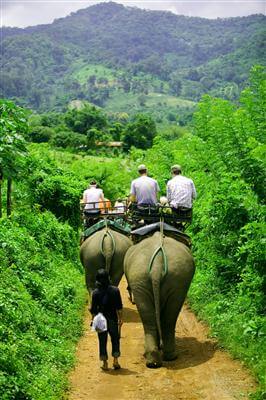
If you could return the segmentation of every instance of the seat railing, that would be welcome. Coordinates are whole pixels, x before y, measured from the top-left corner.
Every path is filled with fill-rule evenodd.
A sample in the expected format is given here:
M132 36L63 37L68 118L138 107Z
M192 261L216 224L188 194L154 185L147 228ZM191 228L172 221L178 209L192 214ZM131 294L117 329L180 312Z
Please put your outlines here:
M145 223L149 223L156 222L162 218L163 218L165 222L171 224L182 223L188 225L192 220L192 209L188 209L183 207L173 208L168 205L162 205L159 203L155 205L146 204L138 205L135 203L131 202L127 199L123 199L119 201L115 200L116 201L107 200L96 202L81 203L80 207L83 218L93 218L94 214L98 218L107 218L109 219L122 218L130 223L135 223L144 220Z

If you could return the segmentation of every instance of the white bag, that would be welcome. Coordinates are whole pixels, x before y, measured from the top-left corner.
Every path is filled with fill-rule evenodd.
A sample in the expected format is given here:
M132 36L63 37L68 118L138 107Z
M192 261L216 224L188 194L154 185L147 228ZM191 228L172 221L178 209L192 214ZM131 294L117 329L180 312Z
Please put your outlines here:
M92 327L91 329L92 331L101 332L107 331L107 321L103 314L102 313L98 313L94 318L92 323Z

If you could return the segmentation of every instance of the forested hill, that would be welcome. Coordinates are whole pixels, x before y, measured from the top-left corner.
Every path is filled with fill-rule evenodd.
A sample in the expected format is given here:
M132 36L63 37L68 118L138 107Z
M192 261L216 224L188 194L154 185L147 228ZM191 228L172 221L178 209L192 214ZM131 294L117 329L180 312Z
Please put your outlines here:
M22 29L14 28L2 28L3 46L1 65L2 75L0 90L0 96L17 99L22 104L41 110L64 107L68 101L77 98L90 100L96 103L109 97L112 90L122 90L126 92L144 93L148 90L162 93L166 93L197 101L204 92L230 98L237 97L239 92L247 78L250 67L256 63L264 64L265 50L263 46L263 37L265 33L265 17L260 15L238 18L212 20L174 15L170 12L150 11L127 7L110 2L98 4L71 14L70 16L56 20L51 24ZM86 73L86 66L94 64L107 66L110 76L96 85L89 72Z

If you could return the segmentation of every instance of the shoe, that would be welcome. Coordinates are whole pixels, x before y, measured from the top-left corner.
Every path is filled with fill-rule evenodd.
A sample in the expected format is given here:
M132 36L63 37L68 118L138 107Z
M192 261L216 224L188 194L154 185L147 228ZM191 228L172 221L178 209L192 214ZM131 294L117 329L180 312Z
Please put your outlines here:
M108 363L107 362L103 362L103 365L101 367L102 370L106 371L110 368L108 368Z
M119 363L115 364L113 364L113 368L116 370L121 369L121 365L120 367Z

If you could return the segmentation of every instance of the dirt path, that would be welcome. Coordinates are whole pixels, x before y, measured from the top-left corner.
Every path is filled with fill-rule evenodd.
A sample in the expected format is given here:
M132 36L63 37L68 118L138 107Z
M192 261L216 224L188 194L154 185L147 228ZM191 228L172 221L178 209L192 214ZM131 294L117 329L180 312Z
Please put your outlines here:
M135 306L131 305L127 298L125 281L123 280L120 285L124 307L124 324L122 328L121 349L122 354L120 361L122 366L122 370L104 372L99 368L97 335L88 328L90 318L86 316L86 331L79 343L77 350L78 363L70 375L70 387L69 400L193 400L220 400L247 399L247 394L254 389L256 385L254 381L244 369L239 362L233 360L224 352L216 349L215 341L208 338L208 330L203 324L198 322L191 311L186 306L179 317L176 328L176 339L179 356L176 361L165 363L162 368L154 370L146 368L143 356L143 329Z

